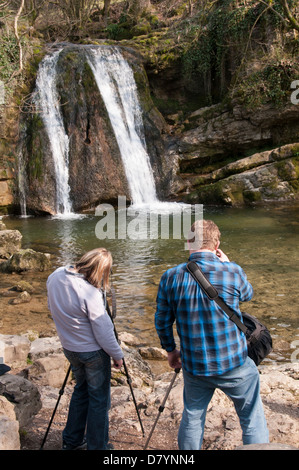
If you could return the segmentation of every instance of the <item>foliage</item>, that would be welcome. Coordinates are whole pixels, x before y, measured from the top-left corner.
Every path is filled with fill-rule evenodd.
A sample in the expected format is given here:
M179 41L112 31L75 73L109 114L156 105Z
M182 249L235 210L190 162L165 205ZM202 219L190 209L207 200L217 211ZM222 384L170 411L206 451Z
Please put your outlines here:
M12 75L18 68L19 54L19 50L16 38L12 33L8 34L4 34L1 36L0 47L0 78L4 83L8 82Z
M251 102L251 89L261 80L260 88L265 88L263 101L269 99L277 104L282 102L286 91L286 85L285 80L287 76L278 61L277 66L272 61L271 54L268 50L270 41L276 42L280 32L285 30L286 24L283 7L280 0L263 1L249 0L216 0L216 2L206 2L206 11L198 16L198 23L193 25L193 39L186 49L183 56L183 70L186 78L193 78L202 76L211 82L215 79L221 89L222 98L231 85L234 96L236 87L241 86L244 78L244 70L252 56L270 56L270 62L265 64L264 70L258 72L246 81L248 93L244 84L243 93L239 93L239 98L242 96L246 102ZM294 2L290 1L290 5Z
M246 78L239 84L235 94L239 101L249 108L255 108L260 106L269 102L278 107L284 104L290 93L290 83L298 76L299 70L287 63L281 62L274 62L267 65L259 71L253 73Z

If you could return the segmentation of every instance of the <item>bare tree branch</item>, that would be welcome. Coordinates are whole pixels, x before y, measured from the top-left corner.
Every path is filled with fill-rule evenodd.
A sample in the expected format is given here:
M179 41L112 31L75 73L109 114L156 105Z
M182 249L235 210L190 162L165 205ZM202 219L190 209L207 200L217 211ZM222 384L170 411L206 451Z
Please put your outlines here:
M19 36L18 27L18 21L24 7L25 0L21 0L21 3L18 11L15 17L14 24L14 32L18 43L19 51L19 71L16 73L20 73L23 69L23 51L21 41Z
M299 31L299 23L295 17L292 13L289 7L287 0L279 0L290 23L292 27L298 31Z

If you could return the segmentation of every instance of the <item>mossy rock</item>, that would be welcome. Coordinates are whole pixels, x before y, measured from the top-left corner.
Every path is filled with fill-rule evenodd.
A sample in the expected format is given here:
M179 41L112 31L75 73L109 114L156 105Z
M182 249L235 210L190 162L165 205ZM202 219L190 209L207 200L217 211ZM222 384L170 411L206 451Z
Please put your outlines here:
M20 249L17 253L13 254L9 260L5 262L0 265L0 270L7 273L29 271L45 271L51 267L50 255L32 250L33 249Z

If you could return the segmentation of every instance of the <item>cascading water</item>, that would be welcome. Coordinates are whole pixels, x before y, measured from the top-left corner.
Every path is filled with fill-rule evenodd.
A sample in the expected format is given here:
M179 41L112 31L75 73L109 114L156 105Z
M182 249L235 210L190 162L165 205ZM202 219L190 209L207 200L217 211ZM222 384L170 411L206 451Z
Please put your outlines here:
M146 148L143 128L142 111L139 103L137 89L132 69L116 47L105 47L86 48L88 61L93 73L98 87L108 112L109 116L121 154L130 190L133 205L151 204L158 202L156 192L155 183L149 157Z
M47 55L40 65L36 82L36 90L35 103L42 118L49 138L55 170L56 178L56 214L66 216L72 214L72 206L70 198L69 173L68 161L69 155L69 140L64 127L62 117L60 111L60 106L58 94L56 88L56 67L61 49L50 55Z
M83 46L84 54L90 66L108 114L120 152L129 187L133 207L168 210L167 203L160 202L157 197L155 184L149 156L147 152L141 107L139 103L137 87L135 81L133 71L117 46ZM66 217L75 215L72 211L72 204L70 198L69 173L69 139L65 129L60 109L60 102L56 84L57 70L57 65L61 49L44 58L39 68L36 83L35 104L44 124L49 139L55 171L56 187L56 214ZM174 209L176 204L172 204L170 210Z

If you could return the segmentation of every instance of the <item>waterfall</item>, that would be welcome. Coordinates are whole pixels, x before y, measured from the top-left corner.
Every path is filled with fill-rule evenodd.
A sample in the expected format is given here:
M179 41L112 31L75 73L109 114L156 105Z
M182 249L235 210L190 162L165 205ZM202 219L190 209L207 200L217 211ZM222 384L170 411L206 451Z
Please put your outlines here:
M142 110L139 102L137 88L132 69L121 53L120 48L111 46L84 46L83 50L94 76L98 88L108 113L122 159L133 206L147 206L159 204L157 197L155 184L149 156L147 150L143 123ZM60 49L46 56L41 63L38 72L36 82L36 89L34 102L44 124L48 137L54 165L56 185L56 215L75 216L72 211L72 204L70 198L69 173L69 138L66 132L60 108L60 100L56 85L57 65L60 52L64 49Z
M21 214L22 218L27 216L26 197L26 193L27 187L25 173L25 167L23 159L23 154L21 150L19 150L18 155L18 184L19 192L20 206Z
M121 54L117 47L90 47L86 49L88 61L93 73L98 87L108 112L122 158L123 163L131 195L133 205L151 204L157 202L155 183L148 153L147 153L143 127L142 111L139 103L137 89L133 72L128 63Z
M60 110L60 106L58 94L56 88L56 67L60 51L60 49L51 55L47 55L42 62L39 68L36 83L36 96L35 103L44 123L50 142L56 177L56 214L67 215L72 214L72 205L70 199L69 172L68 164L69 152L69 140L65 130Z

